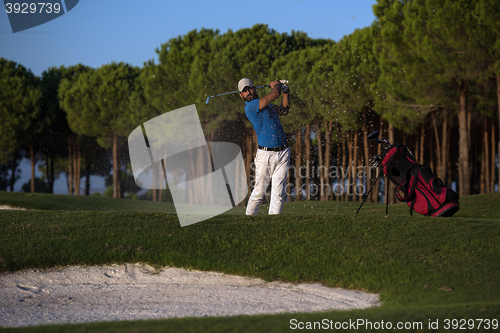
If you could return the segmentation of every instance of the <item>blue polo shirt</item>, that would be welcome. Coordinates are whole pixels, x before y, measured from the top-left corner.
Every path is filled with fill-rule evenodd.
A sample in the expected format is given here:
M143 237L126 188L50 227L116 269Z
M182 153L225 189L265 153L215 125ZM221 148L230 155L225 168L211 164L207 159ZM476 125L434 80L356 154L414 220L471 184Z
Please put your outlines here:
M252 124L258 139L258 145L269 148L273 148L285 146L287 143L285 133L273 104L270 104L262 110L259 110L259 99L255 99L249 102L245 102L245 113L247 117Z

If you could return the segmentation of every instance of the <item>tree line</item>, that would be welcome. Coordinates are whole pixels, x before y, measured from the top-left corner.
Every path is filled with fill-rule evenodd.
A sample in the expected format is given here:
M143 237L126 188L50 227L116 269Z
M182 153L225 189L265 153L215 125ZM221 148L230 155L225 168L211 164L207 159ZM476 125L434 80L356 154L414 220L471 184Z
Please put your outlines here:
M500 3L492 0L381 0L373 7L376 19L371 26L358 30L336 42L325 39L311 39L304 32L279 33L264 24L225 33L208 29L194 30L162 44L156 51L159 61L148 60L141 69L124 63L112 63L96 69L81 65L47 69L39 79L23 66L0 58L1 92L0 187L12 189L18 175L16 169L21 157L29 157L32 164L31 191L35 191L34 169L37 163L41 166L50 192L57 173L64 171L68 176L68 193L80 194L80 178L85 177L85 193L89 193L88 179L91 174L112 175L113 198L138 190L131 179L126 140L131 130L155 116L191 104L196 104L207 140L234 142L242 148L250 183L252 178L252 164L257 145L256 136L243 111L243 102L237 94L214 98L206 105L206 96L235 90L239 78L249 77L258 85L277 79L289 79L291 88L291 112L281 119L293 152L289 177L290 200L361 200L360 186L369 189L378 171L369 167L369 157L382 153L383 147L367 140L367 134L378 129L391 143L402 142L411 148L419 162L430 165L436 175L463 195L494 192L499 179L500 47L497 40L500 30ZM379 202L380 182L368 200ZM153 191L153 200L160 200L168 193ZM395 202L395 196L391 195L388 200ZM258 94L267 94L264 87Z

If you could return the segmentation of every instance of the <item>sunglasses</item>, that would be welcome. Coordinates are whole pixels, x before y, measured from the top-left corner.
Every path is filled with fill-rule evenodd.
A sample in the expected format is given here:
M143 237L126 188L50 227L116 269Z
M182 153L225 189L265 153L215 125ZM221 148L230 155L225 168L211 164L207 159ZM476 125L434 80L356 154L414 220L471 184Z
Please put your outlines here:
M254 89L254 87L251 87L247 86L241 91L243 92L247 92L251 90L252 89Z

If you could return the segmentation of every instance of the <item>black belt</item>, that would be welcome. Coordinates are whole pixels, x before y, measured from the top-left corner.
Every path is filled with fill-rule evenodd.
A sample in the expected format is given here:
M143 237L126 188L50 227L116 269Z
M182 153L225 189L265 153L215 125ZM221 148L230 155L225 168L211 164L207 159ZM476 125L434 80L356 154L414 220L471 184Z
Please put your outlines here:
M266 151L282 151L288 148L288 147L286 144L285 146L272 148L260 146L258 146L258 150L259 149Z

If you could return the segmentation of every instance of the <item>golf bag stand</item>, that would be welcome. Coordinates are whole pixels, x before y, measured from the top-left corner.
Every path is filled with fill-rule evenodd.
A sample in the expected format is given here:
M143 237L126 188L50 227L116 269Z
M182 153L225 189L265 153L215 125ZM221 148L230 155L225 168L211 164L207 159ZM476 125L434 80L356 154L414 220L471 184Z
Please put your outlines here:
M371 192L373 188L379 179L382 174L383 173L379 173L379 174L376 179L372 185L370 189L365 195L361 204L356 212L356 214L358 213L364 203Z
M365 195L361 204L356 212L356 214L358 213L365 202L367 198L378 181L383 172L380 172L377 177L375 181L373 183L370 189ZM389 189L388 185L388 181L387 180L385 181L387 185L386 188L386 199L385 197L386 205L386 216L388 213L388 189ZM376 156L369 160L371 161L372 159L378 157Z

